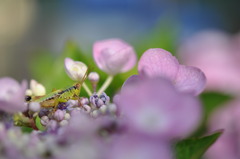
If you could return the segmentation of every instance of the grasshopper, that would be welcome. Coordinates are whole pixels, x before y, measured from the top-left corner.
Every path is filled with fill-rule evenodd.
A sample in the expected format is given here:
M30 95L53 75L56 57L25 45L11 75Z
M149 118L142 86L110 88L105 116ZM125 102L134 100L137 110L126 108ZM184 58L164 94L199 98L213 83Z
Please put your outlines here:
M71 99L75 100L79 100L79 96L81 89L82 84L85 79L86 79L87 73L86 73L82 81L76 83L72 86L62 90L57 90L50 93L44 96L37 96L33 97L27 96L25 100L28 102L39 102L41 106L41 107L46 108L56 108L60 102L61 103L66 102Z

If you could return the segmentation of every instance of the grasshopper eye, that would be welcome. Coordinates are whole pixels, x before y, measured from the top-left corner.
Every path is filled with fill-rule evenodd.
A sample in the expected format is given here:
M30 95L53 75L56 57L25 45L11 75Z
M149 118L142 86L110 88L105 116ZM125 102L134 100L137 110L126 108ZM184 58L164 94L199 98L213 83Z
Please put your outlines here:
M29 101L33 98L31 96L25 96L25 101Z

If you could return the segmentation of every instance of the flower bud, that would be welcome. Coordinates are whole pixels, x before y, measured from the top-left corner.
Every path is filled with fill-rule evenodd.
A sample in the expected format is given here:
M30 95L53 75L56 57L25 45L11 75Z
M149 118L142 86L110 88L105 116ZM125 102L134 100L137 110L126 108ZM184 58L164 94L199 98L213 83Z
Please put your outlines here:
M29 105L29 110L33 111L34 112L38 112L40 109L41 108L40 103L36 102L30 102Z
M72 116L68 113L67 112L64 116L64 120L69 120L71 117Z
M104 114L106 113L108 108L107 107L106 105L102 105L99 109L100 112Z
M50 132L55 132L58 127L58 125L56 121L54 120L50 120L47 125L47 131Z
M64 126L68 124L68 121L66 120L62 120L59 124L61 125L59 126Z
M133 68L136 63L136 54L134 50L130 45L123 41L119 39L106 39L108 40L99 41L94 43L93 49L93 53L94 59L98 67L102 70L110 75L114 75L122 72L126 72Z
M46 92L45 87L41 84L37 82L37 81L32 79L30 82L30 88L32 92L32 95L37 96L42 96L46 94Z
M44 126L48 125L49 121L50 121L48 117L49 116L44 116L42 117L41 118L41 124Z
M116 104L109 104L108 107L109 112L114 114L115 113L117 112L117 108Z
M65 111L63 111L59 109L54 113L54 118L58 121L60 121L64 119L65 115Z
M38 115L40 118L44 116L48 116L49 113L49 109L44 108L42 109L41 109L39 113L38 114Z
M88 68L87 67L83 62L78 61L74 61L70 58L65 58L65 68L66 72L71 79L75 81L83 81L84 79Z
M103 102L104 104L108 104L110 100L110 97L108 96L107 95L104 91L99 97Z
M102 105L107 104L109 103L110 99L105 93L103 93L99 96L95 93L90 97L90 102L92 107L93 106L97 108L100 108Z
M98 110L94 110L91 114L92 117L94 118L98 117L100 113L99 112Z
M100 77L99 78L99 74L96 72L92 72L88 75L88 79L92 82L98 82Z
M82 107L84 111L84 112L89 113L91 112L91 107L88 105L83 105L83 107Z
M74 109L74 107L78 106L78 100L68 100L65 104L65 105L64 109L60 109L62 110L66 109L70 111L73 109Z
M88 105L89 103L89 102L88 98L86 98L82 97L81 99L80 97L80 104L83 105Z

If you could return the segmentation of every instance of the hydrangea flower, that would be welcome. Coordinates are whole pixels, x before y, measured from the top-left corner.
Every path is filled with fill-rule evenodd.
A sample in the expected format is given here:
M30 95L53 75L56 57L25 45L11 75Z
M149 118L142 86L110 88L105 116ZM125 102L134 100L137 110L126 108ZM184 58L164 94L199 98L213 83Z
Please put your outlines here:
M75 61L70 58L65 58L65 68L66 72L71 79L75 81L82 81L84 79L88 68L87 67L85 64L79 61Z
M209 126L209 131L215 131L219 129L224 129L223 133L220 137L210 148L207 152L207 157L210 159L224 159L228 158L235 159L239 159L240 155L239 150L240 138L238 134L240 133L240 127L239 123L240 117L240 100L238 99L224 105L214 112L210 119Z
M0 94L0 109L3 111L10 113L15 113L21 111L23 111L27 109L27 107L24 103L25 92L27 88L27 83L28 82L24 81L20 84L15 80L11 78L7 77L5 77L0 79L0 87L1 85Z
M198 125L201 118L202 112L201 106L197 98L190 94L183 93L178 91L169 81L159 77L157 78L148 79L136 80L128 81L123 87L117 101L117 104L122 112L123 117L126 118L128 126L130 130L136 132L170 139L175 138L180 138L185 137L194 131Z
M239 79L240 79L239 62L240 58L239 53L239 44L236 39L234 39L225 33L217 31L204 31L198 33L187 39L181 44L178 50L178 53L185 64L195 66L201 69L205 74L207 78L206 89L212 91L220 91L226 93L239 94L240 90L240 86Z
M200 94L203 90L205 86L206 80L206 78L203 72L199 69L195 67L180 65L175 57L171 55L172 54L167 51L159 48L156 48L152 49L148 49L141 57L138 64L138 70L140 75L150 77L150 78L159 76L162 77L166 78L172 81L178 89L185 92L189 92L195 95L196 95Z
M135 66L136 62L136 54L133 48L129 44L124 41L120 39L108 39L106 40L98 41L94 43L93 49L93 53L94 59L98 67L102 70L110 75L114 75L122 72L126 72L133 68Z

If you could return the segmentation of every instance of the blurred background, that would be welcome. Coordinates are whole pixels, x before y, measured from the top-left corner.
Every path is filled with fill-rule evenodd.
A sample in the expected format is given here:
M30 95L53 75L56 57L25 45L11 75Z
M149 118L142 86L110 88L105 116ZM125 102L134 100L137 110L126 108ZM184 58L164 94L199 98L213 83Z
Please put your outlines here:
M207 29L218 29L233 34L239 31L240 27L240 11L238 7L240 3L238 0L229 0L227 4L224 0L185 0L181 1L173 0L123 0L119 1L109 0L70 0L66 1L60 0L54 0L50 1L46 0L0 0L0 76L11 76L19 80L24 79L28 79L32 76L29 64L33 58L42 52L48 52L54 56L61 54L67 40L73 40L81 49L86 54L91 54L91 48L94 41L107 38L119 37L134 45L139 55L148 48L153 47L161 47L174 53L181 40L197 32Z

